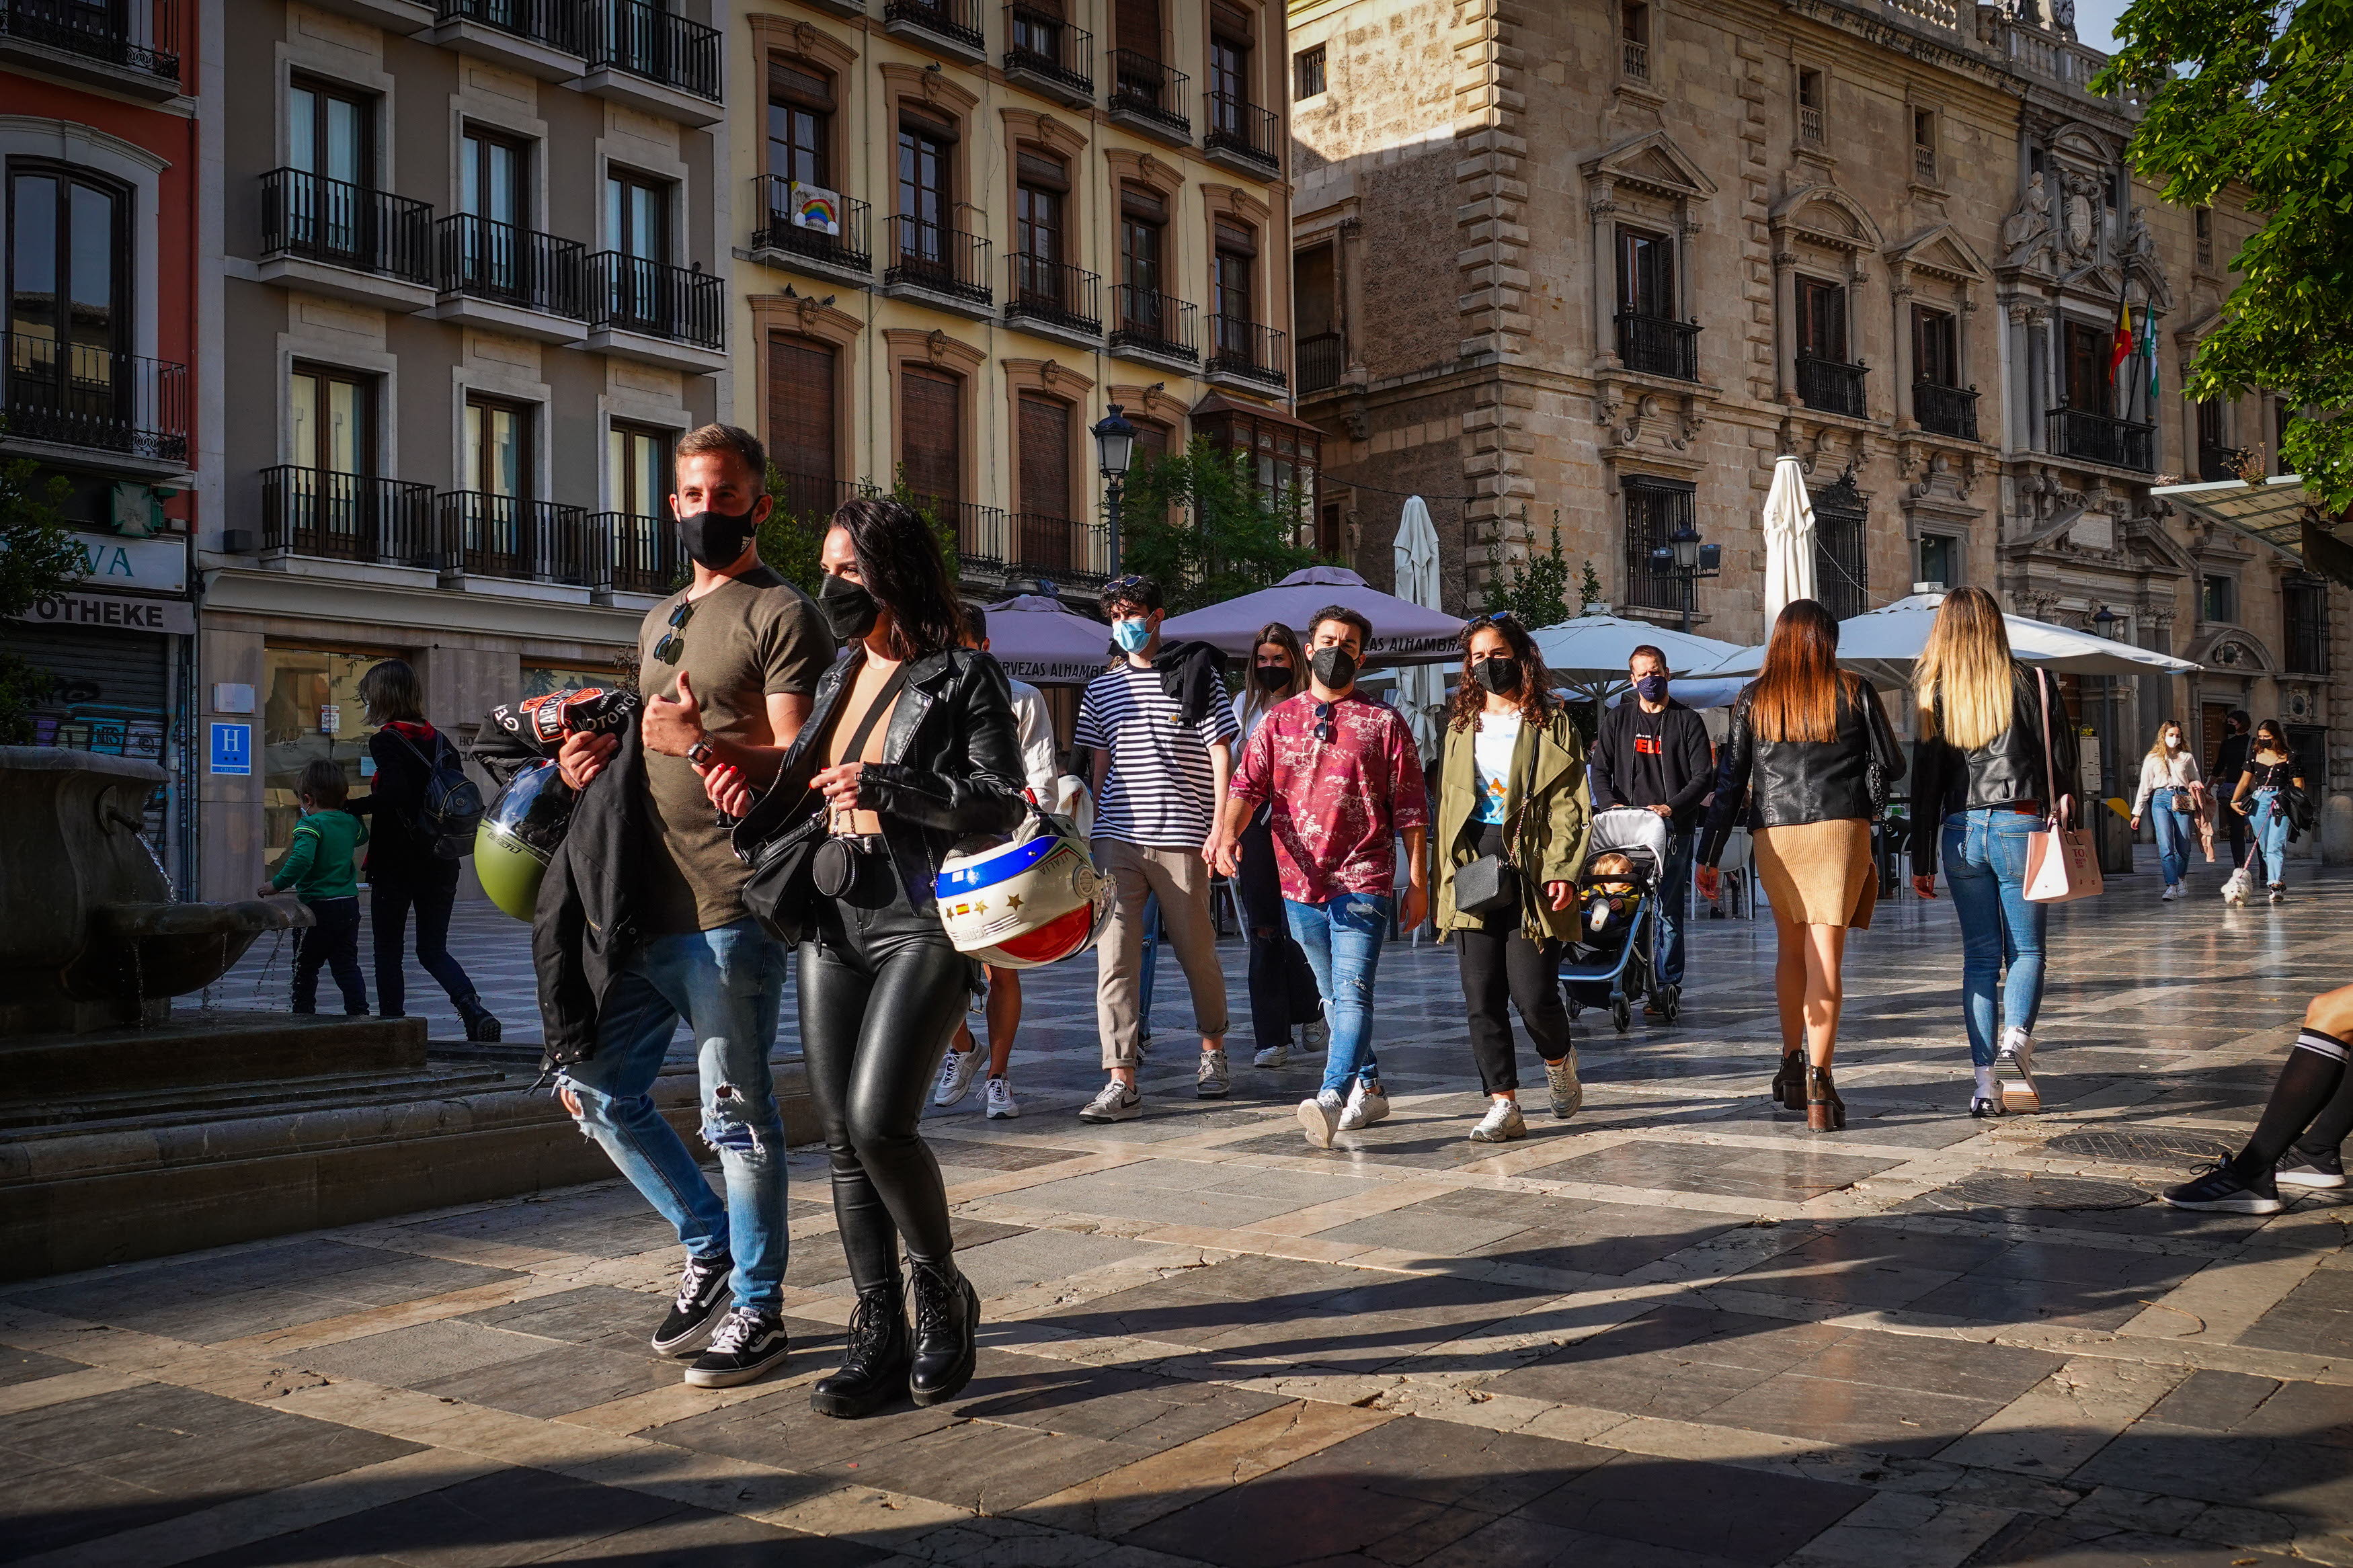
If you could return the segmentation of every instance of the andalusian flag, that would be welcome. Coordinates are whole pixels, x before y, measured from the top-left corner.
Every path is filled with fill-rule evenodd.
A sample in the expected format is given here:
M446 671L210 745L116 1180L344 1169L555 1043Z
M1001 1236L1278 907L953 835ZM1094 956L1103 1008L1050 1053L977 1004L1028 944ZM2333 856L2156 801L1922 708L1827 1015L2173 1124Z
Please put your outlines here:
M2109 374L2112 386L2116 384L2118 369L2125 359L2133 352L2135 344L2135 331L2127 305L2120 299L2119 317L2113 334Z
M2158 347L2154 323L2154 305L2144 308L2141 350L2146 358L2148 393L2152 411L2159 394Z

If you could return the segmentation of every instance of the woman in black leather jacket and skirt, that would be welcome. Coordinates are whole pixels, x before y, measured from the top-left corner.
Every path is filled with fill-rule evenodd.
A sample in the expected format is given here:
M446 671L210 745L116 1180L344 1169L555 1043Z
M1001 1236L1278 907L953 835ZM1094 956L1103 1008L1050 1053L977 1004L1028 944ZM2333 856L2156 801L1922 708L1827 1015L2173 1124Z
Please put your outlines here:
M776 785L754 806L730 769L712 770L712 798L724 811L750 810L733 834L737 851L760 867L764 848L807 834L815 894L775 921L798 946L798 1005L803 1054L828 1146L838 1227L858 1293L844 1366L812 1388L812 1409L828 1415L859 1417L909 1392L919 1405L953 1399L973 1374L978 1298L954 1264L948 1207L938 1163L916 1130L926 1094L979 981L979 966L952 947L933 899L934 878L945 853L967 836L1010 833L1023 818L1022 768L1006 677L992 657L962 647L962 623L936 539L919 515L895 500L861 498L839 508L823 542L820 607L849 651L820 680L810 715L781 764ZM913 1277L914 1323L911 1333L897 1256L902 1241Z
M1846 1116L1831 1072L1842 998L1841 973L1847 931L1868 928L1877 894L1871 831L1888 786L1905 772L1905 761L1876 694L1865 680L1837 667L1838 623L1820 604L1804 598L1788 604L1777 619L1759 678L1740 692L1720 762L1718 787L1704 826L1701 863L1715 867L1735 819L1744 818L1752 834L1756 871L1772 906L1778 938L1776 981L1784 1055L1771 1091L1787 1109L1804 1110L1813 1131L1842 1130Z

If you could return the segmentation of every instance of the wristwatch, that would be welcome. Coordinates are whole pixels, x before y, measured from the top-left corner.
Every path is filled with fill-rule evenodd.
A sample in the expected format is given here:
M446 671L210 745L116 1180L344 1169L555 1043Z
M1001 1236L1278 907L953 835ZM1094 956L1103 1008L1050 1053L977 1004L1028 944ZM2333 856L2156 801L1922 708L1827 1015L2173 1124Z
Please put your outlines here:
M707 732L691 745L685 754L686 760L697 766L706 766L715 760L716 749L712 738Z

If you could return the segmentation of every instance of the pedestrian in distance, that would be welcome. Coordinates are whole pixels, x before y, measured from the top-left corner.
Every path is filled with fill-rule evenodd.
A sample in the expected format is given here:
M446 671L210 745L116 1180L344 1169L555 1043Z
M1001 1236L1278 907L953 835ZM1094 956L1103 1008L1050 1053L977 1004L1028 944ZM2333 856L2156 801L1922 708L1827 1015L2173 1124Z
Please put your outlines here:
M2307 1005L2301 1031L2282 1068L2269 1100L2246 1144L2234 1155L2219 1162L2192 1181L2164 1191L2164 1201L2176 1207L2264 1215L2284 1208L2278 1188L2336 1189L2346 1186L2341 1146L2353 1127L2353 1074L2346 1070L2353 1051L2353 985L2325 992Z
M1023 998L1018 970L986 964L987 988L984 1014L988 1040L983 1101L985 1119L1017 1119L1020 1110L1009 1085L1009 1059L1022 1014ZM1055 807L1060 776L1050 715L1041 691L1034 685L1007 678L1021 760L1026 798L1044 810ZM968 1092L981 1057L968 1022L960 1022L952 1047L943 1065L933 1103L943 1108L957 1105ZM989 651L986 609L962 605L968 646Z
M502 1026L480 1000L472 982L447 945L459 874L459 859L437 853L419 822L435 771L459 766L455 746L424 718L422 686L410 664L393 658L371 666L357 683L367 723L376 728L367 742L375 773L371 795L350 801L345 809L373 823L365 858L379 1013L387 1017L405 1016L405 954L407 921L415 916L415 953L421 966L440 984L459 1015L470 1041L497 1042Z
M2165 886L2160 900L2168 902L2182 897L2190 837L2203 833L2208 860L2212 858L2208 793L2196 759L2188 750L2180 721L2169 719L2161 723L2148 752L2144 757L2130 813L2130 826L2137 834L2145 816L2152 823Z
M1254 1068L1277 1069L1288 1064L1294 1026L1324 1025L1322 1001L1303 952L1289 933L1271 829L1273 805L1270 801L1254 812L1237 840L1238 866L1234 878L1247 928L1249 988L1255 1043ZM1247 684L1233 702L1240 745L1245 748L1267 713L1306 689L1307 658L1293 629L1279 621L1263 626L1254 641Z
M292 979L291 1011L299 1015L314 1015L320 970L329 967L342 994L346 1016L362 1016L369 1013L367 993L357 954L359 911L353 858L358 846L367 841L367 826L345 809L348 783L339 764L321 758L307 763L298 780L297 799L302 815L292 830L289 849L275 873L257 889L261 897L293 890L313 917L311 927L298 931Z
M2254 847L2250 862L2266 880L2271 904L2285 903L2284 851L2295 832L2290 791L2300 796L2306 784L2276 721L2267 719L2255 728L2246 765L2238 777L2231 800L2232 808L2253 827Z
M2227 712L2211 776L2213 792L2219 796L2231 789L2245 770L2250 748L2252 718L2244 709L2232 709ZM2220 826L2230 842L2233 872L2246 866L2249 850L2249 835L2246 818L2235 809L2223 809L2216 812Z
M834 640L809 598L761 561L756 531L771 513L765 449L746 430L714 424L679 439L671 507L692 578L645 615L639 630L639 721L619 734L572 733L556 753L564 782L580 794L566 840L559 897L543 889L533 927L549 1057L563 1103L677 1234L689 1255L670 1312L650 1341L659 1353L697 1356L683 1375L692 1386L726 1387L754 1381L786 1358L781 1304L787 1248L785 1142L769 1063L786 973L786 952L744 909L747 875L706 790L715 770L763 785L774 779L834 658ZM650 1094L681 1017L696 1040L702 1140L718 1153L725 1197L714 1196L687 1146L656 1108Z
M2076 732L2056 685L2013 658L2000 605L1985 590L1967 586L1946 596L1914 670L1915 721L1909 845L1917 896L1933 899L1940 858L1961 928L1963 1015L1975 1077L1968 1108L1973 1118L2041 1108L2033 1070L2032 1037L2044 984L2048 906L2025 898L2030 840L2048 823L2050 779L2073 780L2079 767Z
M837 1226L857 1293L842 1367L812 1386L810 1407L822 1415L858 1418L905 1395L926 1406L955 1397L973 1375L978 1295L955 1266L947 1200L937 1160L918 1131L924 1099L981 978L980 966L951 944L934 894L939 866L959 840L1010 834L1024 818L1022 757L1006 677L992 657L969 647L937 539L921 515L897 500L870 497L843 503L822 542L820 607L848 652L819 682L814 709L767 794L757 803L735 769L714 769L710 801L740 821L734 843L747 860L765 865L771 846L811 845L810 888L771 917L797 945L801 1047L827 1147Z
M1209 871L1220 832L1218 811L1230 780L1237 727L1214 647L1198 642L1163 647L1164 597L1156 582L1134 574L1108 582L1098 597L1120 657L1084 689L1073 743L1093 752L1092 851L1113 888L1112 910L1097 941L1097 1019L1107 1082L1078 1114L1084 1121L1104 1123L1135 1119L1143 1109L1138 1076L1143 1058L1142 973L1145 900L1156 898L1163 936L1174 950L1187 984L1201 1047L1196 1066L1196 1096L1219 1099L1229 1092L1230 1079L1223 1040L1229 1024L1225 976L1216 951Z
M1849 931L1868 928L1877 894L1871 826L1885 804L1878 791L1901 777L1906 765L1875 691L1862 679L1837 668L1838 623L1819 602L1802 598L1788 605L1776 620L1760 675L1736 699L1700 858L1713 868L1736 822L1744 821L1751 832L1757 875L1772 906L1777 930L1776 988L1784 1055L1771 1089L1786 1109L1804 1111L1812 1131L1842 1130L1846 1112L1834 1083L1832 1066L1842 1000L1841 967Z
M1659 876L1657 903L1657 985L1681 987L1684 973L1684 914L1689 899L1694 835L1715 782L1713 753L1704 721L1698 713L1672 698L1666 658L1657 647L1642 644L1629 656L1630 696L1601 712L1588 770L1594 811L1628 807L1652 810L1669 824L1669 849ZM1644 1005L1645 1016L1663 1020L1665 1013L1655 990Z
M1308 689L1274 707L1253 731L1226 804L1217 865L1229 877L1238 870L1240 835L1261 806L1267 807L1288 929L1304 952L1327 1006L1332 1028L1322 1088L1297 1110L1308 1143L1328 1149L1335 1132L1368 1127L1389 1113L1372 1044L1373 1002L1380 949L1393 913L1404 931L1419 926L1427 914L1427 795L1420 760L1409 726L1396 709L1361 695L1355 685L1373 634L1369 621L1357 611L1335 604L1316 611L1310 626ZM1398 841L1403 839L1409 880L1401 897L1394 893Z
M1566 1120L1582 1107L1583 1094L1558 973L1562 947L1578 927L1576 882L1589 837L1591 810L1582 740L1566 705L1556 700L1540 650L1514 616L1501 612L1472 621L1464 633L1461 674L1450 704L1439 775L1437 926L1456 946L1474 1058L1490 1107L1469 1134L1473 1142L1500 1142L1525 1137L1510 1012L1514 1005L1544 1066L1552 1115ZM1493 909L1464 910L1458 882L1466 867L1491 859L1510 870Z

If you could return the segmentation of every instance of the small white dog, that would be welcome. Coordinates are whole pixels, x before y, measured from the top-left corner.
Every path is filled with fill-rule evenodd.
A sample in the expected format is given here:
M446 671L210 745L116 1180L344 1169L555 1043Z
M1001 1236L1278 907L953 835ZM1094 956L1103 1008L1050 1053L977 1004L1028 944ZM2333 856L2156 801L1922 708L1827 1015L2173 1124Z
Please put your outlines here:
M2221 887L2221 896L2227 906L2243 907L2248 901L2252 887L2251 878L2246 868L2242 867L2235 869Z

